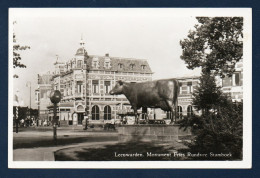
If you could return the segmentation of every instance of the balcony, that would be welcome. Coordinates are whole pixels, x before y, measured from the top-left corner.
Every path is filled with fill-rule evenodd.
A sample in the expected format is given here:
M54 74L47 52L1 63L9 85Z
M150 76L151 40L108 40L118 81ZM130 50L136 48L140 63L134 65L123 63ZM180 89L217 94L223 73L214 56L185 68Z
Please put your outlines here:
M84 94L82 93L74 93L74 95L73 96L77 98L78 97L84 97Z

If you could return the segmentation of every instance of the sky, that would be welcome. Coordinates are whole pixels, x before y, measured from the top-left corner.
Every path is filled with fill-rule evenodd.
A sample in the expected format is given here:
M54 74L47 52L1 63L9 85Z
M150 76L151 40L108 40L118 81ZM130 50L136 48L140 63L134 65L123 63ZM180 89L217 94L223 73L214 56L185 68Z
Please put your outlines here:
M19 78L13 80L13 92L19 90L19 96L24 100L24 106L29 106L30 100L30 88L26 87L26 82L31 82L31 102L32 108L37 108L35 102L34 91L37 87L37 74L41 74L53 70L53 65L56 60L56 55L58 55L60 60L65 62L74 57L76 51L79 47L79 43L82 35L85 42L85 47L89 55L104 55L108 52L111 57L121 57L143 59L147 59L152 71L154 72L153 79L158 79L187 76L198 76L201 70L190 70L186 68L186 64L180 58L182 51L179 43L182 39L186 38L188 33L194 26L197 22L194 16L185 13L176 12L176 9L13 9L10 11L9 26L10 33L15 32L17 39L17 43L21 45L28 45L31 49L20 52L22 58L22 62L28 68L22 68L10 69L10 73L19 74ZM17 21L13 27L11 21Z

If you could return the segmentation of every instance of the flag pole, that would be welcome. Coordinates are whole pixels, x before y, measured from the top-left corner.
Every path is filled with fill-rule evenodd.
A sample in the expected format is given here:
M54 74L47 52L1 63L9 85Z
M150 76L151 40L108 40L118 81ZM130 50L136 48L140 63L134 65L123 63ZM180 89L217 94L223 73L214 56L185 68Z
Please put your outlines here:
M16 133L18 133L18 106L15 107L16 111L15 115L16 129Z
M31 81L30 83L30 103L29 116L31 120Z

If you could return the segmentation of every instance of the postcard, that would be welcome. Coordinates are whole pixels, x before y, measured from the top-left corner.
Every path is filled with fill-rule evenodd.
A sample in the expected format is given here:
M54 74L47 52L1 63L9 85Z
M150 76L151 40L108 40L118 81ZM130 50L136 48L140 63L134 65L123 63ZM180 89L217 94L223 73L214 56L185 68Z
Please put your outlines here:
M241 168L248 169L252 167L252 9L248 8L9 8L9 110L8 139L8 168L118 168L122 169L135 168L141 169L148 168L168 169L187 168Z

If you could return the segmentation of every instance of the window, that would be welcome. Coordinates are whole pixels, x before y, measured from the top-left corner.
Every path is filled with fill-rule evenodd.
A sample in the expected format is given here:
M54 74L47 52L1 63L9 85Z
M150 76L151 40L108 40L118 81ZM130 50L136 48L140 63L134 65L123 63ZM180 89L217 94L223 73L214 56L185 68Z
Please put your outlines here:
M81 68L82 66L82 62L83 61L79 60L77 62L77 68Z
M36 94L36 101L39 102L40 98L40 94L38 90L35 94Z
M233 83L233 86L241 86L241 73L240 72L238 73L234 73L233 76L233 81L232 79Z
M181 89L181 94L187 94L187 90L188 90L187 86L182 86Z
M96 105L92 107L92 120L99 120L99 107Z
M182 119L183 118L182 115L182 107L180 106L178 106L177 111L177 117L178 119Z
M134 64L130 64L130 69L132 69L133 70L135 65Z
M232 78L227 76L224 76L226 77L222 79L222 86L224 87L228 87L232 85Z
M192 82L187 82L187 93L191 93L192 91Z
M191 105L189 105L187 109L187 116L189 117L193 115L193 109Z
M172 117L172 112L171 111L167 111L167 119L171 119Z
M93 93L99 93L99 81L97 80L92 80L92 89Z
M94 68L98 68L98 62L97 61L93 61L93 64Z
M82 93L83 89L82 81L77 81L77 93Z
M111 67L110 62L111 61L107 54L106 55L106 56L104 60L104 67L108 69L109 68Z
M94 57L92 63L92 67L97 69L98 67L99 69L99 61L98 63L99 59L96 57Z
M123 64L119 63L118 66L121 70L123 68Z
M68 95L67 94L66 85L64 85L65 90L64 91L64 96Z
M110 66L110 62L105 62L105 68L109 68Z
M141 65L142 70L144 70L146 67L146 65Z
M107 105L107 106L104 107L104 120L111 120L111 107Z
M182 93L182 84L183 83L179 82L179 91L181 95Z
M109 92L111 89L110 81L106 81L104 82L105 88L105 93L109 93Z

